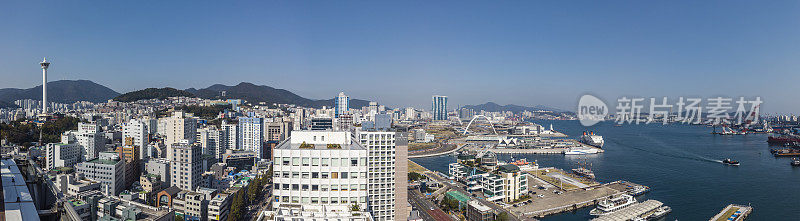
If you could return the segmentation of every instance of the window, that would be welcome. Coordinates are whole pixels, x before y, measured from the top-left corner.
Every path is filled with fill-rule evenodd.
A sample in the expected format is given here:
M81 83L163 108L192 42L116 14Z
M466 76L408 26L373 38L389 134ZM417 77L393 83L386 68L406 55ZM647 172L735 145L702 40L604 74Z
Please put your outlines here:
M328 202L328 197L321 197L320 202L323 204L327 204Z
M331 199L330 203L333 204L338 204L338 198L336 197L331 197Z
M337 167L339 166L340 160L339 158L332 158L332 166Z
M288 166L290 163L290 158L288 157L284 157L282 158L283 160L283 164L284 166Z
M319 172L312 172L312 176L310 176L314 179L320 178L319 177Z
M347 166L348 164L348 159L346 158L342 158L341 161L341 166Z
M318 191L319 189L319 185L312 185L311 188L312 186L311 190L314 191Z
M299 190L299 185L297 184L292 184L292 190Z
M322 166L329 166L330 164L330 158L323 158L322 161Z
M292 172L292 178L299 178L299 172Z
M307 184L303 184L302 186L302 190L305 191L309 190L309 185Z
M340 174L337 172L331 172L331 178L334 179L338 179L339 177L338 175Z
M283 174L283 176L281 177L285 178L289 178L289 172L288 171L284 171Z
M325 192L323 191L328 191L329 189L327 184L323 184L322 186L321 184L321 191Z
M299 166L300 164L300 158L298 157L293 157L292 160L292 165L295 166Z
M338 191L338 185L336 184L332 184L331 187L331 191Z
M356 184L351 184L350 187L351 191L357 191L358 189L358 185Z
M309 172L302 172L302 178L304 179L308 179L309 177Z
M318 158L312 158L312 166L319 166L320 162L320 159Z
M305 166L309 166L310 164L310 159L306 157L302 158L302 165Z
M329 176L328 172L322 172L322 179L328 179L329 177Z
M348 173L346 172L341 172L341 179L347 179L348 177Z
M358 166L358 159L351 159L351 166Z

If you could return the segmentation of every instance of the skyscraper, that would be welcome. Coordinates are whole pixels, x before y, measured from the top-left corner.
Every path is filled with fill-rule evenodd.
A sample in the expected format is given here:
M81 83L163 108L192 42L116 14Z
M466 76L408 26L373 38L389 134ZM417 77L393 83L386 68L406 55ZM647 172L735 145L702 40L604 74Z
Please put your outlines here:
M341 91L335 100L335 117L337 118L341 115L339 114L347 113L349 109L349 96L346 95L342 92Z
M139 156L144 157L148 155L146 151L149 143L149 139L147 126L142 120L134 119L123 125L123 145L130 146L138 146L140 151Z
M447 100L448 100L447 96L434 95L432 98L432 108L433 120L446 120L448 119L447 114Z
M376 221L391 220L406 220L408 212L407 203L407 139L405 138L407 134L384 130L371 130L367 131L357 131L356 137L360 140L361 145L367 148L368 152L368 187L369 191L368 204L369 210Z
M264 158L263 154L266 153L262 151L263 140L263 136L262 132L263 126L263 118L253 117L239 117L239 144L242 149L249 151L255 152L258 158L260 159Z

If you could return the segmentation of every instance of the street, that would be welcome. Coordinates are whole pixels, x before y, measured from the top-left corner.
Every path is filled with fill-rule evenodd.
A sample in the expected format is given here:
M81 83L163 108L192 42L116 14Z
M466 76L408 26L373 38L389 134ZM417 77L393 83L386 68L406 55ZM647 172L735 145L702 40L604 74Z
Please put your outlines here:
M411 203L413 207L420 211L420 216L425 220L449 221L452 220L448 215L432 202L429 200L424 198L420 192L417 189L409 191L409 198ZM434 210L429 209L434 207Z

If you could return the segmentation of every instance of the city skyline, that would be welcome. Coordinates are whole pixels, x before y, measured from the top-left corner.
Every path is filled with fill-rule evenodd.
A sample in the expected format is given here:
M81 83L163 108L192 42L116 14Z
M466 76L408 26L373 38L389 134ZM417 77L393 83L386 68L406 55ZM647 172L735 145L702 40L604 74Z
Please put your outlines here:
M799 32L792 28L798 26L797 2L773 2L769 4L738 2L720 4L692 2L608 4L534 2L502 5L474 3L425 3L425 7L414 7L424 3L368 3L355 8L349 3L306 5L302 3L194 3L129 4L65 3L40 4L18 2L5 4L10 10L0 15L8 34L0 37L6 52L0 58L0 88L29 88L39 84L38 71L31 66L45 56L54 62L48 74L51 81L85 79L99 83L122 93L151 87L202 88L215 84L233 85L245 82L285 89L307 98L331 99L341 90L355 99L371 100L393 107L430 108L429 97L435 94L449 95L451 106L491 102L529 106L542 105L572 110L581 94L592 93L608 101L622 96L659 97L761 96L765 100L764 113L791 113L800 108L794 101L800 96L792 91L792 82L800 80L795 73ZM342 88L346 83L359 86Z

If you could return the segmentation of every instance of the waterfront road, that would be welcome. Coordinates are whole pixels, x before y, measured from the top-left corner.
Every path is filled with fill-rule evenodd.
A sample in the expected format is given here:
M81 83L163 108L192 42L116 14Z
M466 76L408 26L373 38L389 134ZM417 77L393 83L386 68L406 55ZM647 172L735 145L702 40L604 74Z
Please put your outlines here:
M452 190L456 190L468 196L472 195L461 186L452 184L451 185L450 180L441 177L434 173L430 172L425 175L443 184L448 186ZM471 198L478 200L480 203L490 207L499 213L506 212L509 216L509 220L514 221L518 221L520 220L516 215L502 207L495 204L484 199L478 198Z
M415 158L428 157L442 155L452 153L466 146L468 144L459 144L439 143L436 148L426 150L409 152L408 157L409 158Z
M452 219L432 202L429 200L423 197L419 191L415 189L409 191L409 199L413 207L417 208L423 220L449 221L452 221Z

